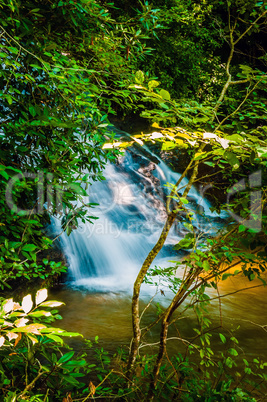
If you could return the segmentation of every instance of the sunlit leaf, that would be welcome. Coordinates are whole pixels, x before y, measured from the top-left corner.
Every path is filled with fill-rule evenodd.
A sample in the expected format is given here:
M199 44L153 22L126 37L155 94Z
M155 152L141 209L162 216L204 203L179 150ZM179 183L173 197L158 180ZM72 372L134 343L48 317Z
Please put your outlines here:
M143 71L140 70L136 72L135 76L135 80L137 84L141 84L143 83L145 78L144 75Z
M170 100L171 98L170 93L167 91L163 89L161 89L159 93L160 96L165 100Z
M13 298L11 298L6 300L5 300L3 304L3 309L5 313L8 313L13 310L14 305Z
M42 303L38 306L43 307L58 307L64 304L63 302L53 301L47 301Z
M48 293L47 289L43 288L45 289L41 289L37 291L35 300L36 304L37 305L43 302L47 299L48 295Z
M8 332L7 335L7 336L9 340L10 341L18 338L18 334L12 332Z
M210 270L210 265L208 260L204 260L203 265L202 265L204 270L207 272Z
M226 343L226 338L223 334L219 333L220 338L223 343Z
M30 333L34 334L39 335L41 335L41 332L38 330L46 328L46 326L42 324L37 323L33 323L35 324L32 324L20 327L13 330L11 331L14 332Z
M27 322L30 320L26 318L23 318L16 320L15 323L14 323L16 327L21 328L19 327L24 327L27 323Z
M150 134L151 139L155 139L164 137L162 133L156 132L154 132Z
M31 310L33 305L32 298L30 294L29 294L23 298L22 303L22 308L26 314Z

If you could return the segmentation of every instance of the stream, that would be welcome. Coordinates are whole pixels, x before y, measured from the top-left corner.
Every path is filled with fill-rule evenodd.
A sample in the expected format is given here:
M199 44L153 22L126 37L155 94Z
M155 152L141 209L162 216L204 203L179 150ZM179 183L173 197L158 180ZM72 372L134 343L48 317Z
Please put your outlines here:
M98 206L90 210L90 214L98 217L94 224L82 223L69 237L64 233L60 239L60 246L68 261L69 269L67 280L62 289L50 291L50 298L62 301L67 305L59 309L63 319L57 325L64 329L79 332L92 341L98 335L99 344L109 351L114 353L120 345L129 345L132 336L131 321L131 292L136 275L148 253L156 242L162 229L166 216L165 207L166 195L170 192L167 183L175 183L181 175L168 168L166 164L151 153L153 162L146 156L136 151L127 151L116 165L107 164L104 174L106 180L91 184L87 202L99 203ZM234 331L234 336L239 340L240 356L245 351L247 356L254 357L267 361L267 332L266 289L255 280L251 282L242 276L222 281L219 287L220 295L232 294L221 298L221 306L216 298L208 308L213 328L223 323L224 330L219 330L229 337L228 331ZM210 211L210 204L194 186L189 193L187 208L193 213L195 229L205 237L215 235L224 224L227 214L219 214ZM176 338L193 339L197 322L193 311L180 320L177 315L177 322L170 330L170 338L169 351L173 354L184 349L184 343ZM182 251L174 251L173 247L187 232L181 223L177 222L171 230L166 243L154 262L153 266L167 267L173 264L169 261L180 260L186 253ZM147 325L157 317L157 307L167 305L171 295L165 288L164 292L159 292L144 316L143 326ZM141 301L141 308L144 308L156 291L157 287L144 284L142 288ZM144 347L144 353L156 351L155 346L148 346L156 341L159 325L148 333ZM214 339L215 349L222 350L228 346L221 343L215 330ZM60 232L60 221L54 218L53 225L54 234ZM212 299L218 297L217 291L213 289L207 292ZM188 181L185 177L180 186L185 187ZM244 287L249 289L241 291Z

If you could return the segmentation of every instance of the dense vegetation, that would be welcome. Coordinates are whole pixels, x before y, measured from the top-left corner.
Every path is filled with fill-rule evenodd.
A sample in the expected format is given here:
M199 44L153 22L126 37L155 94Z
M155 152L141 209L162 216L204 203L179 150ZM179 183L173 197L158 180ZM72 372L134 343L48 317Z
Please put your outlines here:
M249 401L265 399L266 363L255 358L253 363L243 360L242 374L234 372L238 341L232 334L227 338L222 327L218 331L222 344L227 344L227 351L215 358L210 343L211 323L204 315L209 299L205 290L230 276L245 275L249 281L258 278L265 287L263 274L266 268L266 168L267 164L266 123L266 24L267 6L261 1L198 1L158 0L152 5L148 2L118 1L114 4L95 0L69 0L54 2L47 0L0 0L1 84L0 117L1 121L0 178L0 285L2 290L15 289L19 284L42 279L38 285L47 286L47 278L53 278L66 270L63 263L48 258L44 253L52 247L54 242L45 232L52 215L62 216L62 229L69 234L77 227L79 219L92 221L91 206L83 203L84 183L102 179L101 172L107 160L116 161L120 146L109 127L109 119L113 114L119 118L133 112L149 120L156 131L151 134L134 136L132 142L155 142L164 151L176 152L178 148L190 159L181 176L190 178L187 187L180 190L180 181L171 184L166 208L168 217L159 240L144 262L136 279L132 303L133 337L129 357L124 350L118 354L116 366L105 351L97 351L99 366L88 363L87 349L93 345L88 341L78 357L63 343L62 336L77 336L49 325L59 317L55 308L61 304L55 301L46 301L47 294L44 289L37 293L34 306L30 295L24 297L21 305L10 298L3 301L0 313L0 395L4 402L89 400L97 396L107 400L119 398L123 400ZM232 217L224 231L215 238L201 237L194 227L192 217L186 208L188 192L195 181L201 179L207 183L210 179L227 193L237 182L241 183L238 195L226 204L220 199L215 200L217 210L227 208ZM141 333L139 303L140 288L144 281L153 283L155 274L167 279L175 297L155 321L161 323L158 354L154 356L139 356L139 346L145 334ZM194 342L190 343L184 355L178 354L171 360L166 357L168 330L180 306L195 309L199 324ZM171 269L154 269L152 264L176 218L183 223L187 233L175 248L191 250L187 257ZM94 369L100 383L86 385L76 379L88 375ZM200 366L192 364L190 356L193 352L199 355ZM246 179L256 189L254 198L244 184ZM174 276L177 266L184 270L183 280Z

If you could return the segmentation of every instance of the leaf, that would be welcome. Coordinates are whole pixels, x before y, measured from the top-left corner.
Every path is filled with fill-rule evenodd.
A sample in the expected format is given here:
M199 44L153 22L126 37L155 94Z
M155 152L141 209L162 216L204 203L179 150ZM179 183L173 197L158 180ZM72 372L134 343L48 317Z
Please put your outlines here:
M28 252L34 251L37 247L36 245L32 244L27 244L22 247L22 251L30 251Z
M83 338L83 335L79 333L71 332L69 332L65 331L61 333L61 336L73 337L76 336L74 337L78 336L82 336Z
M217 139L216 139L221 145L224 149L228 148L229 146L229 142L228 140L223 138L217 137Z
M17 328L24 327L27 323L29 320L30 319L22 318L17 320L14 322L14 323Z
M203 163L209 166L214 167L215 165L215 163L210 161L207 161Z
M267 157L267 148L259 147L258 146L257 153L258 151L258 155L261 159L261 157L265 157L263 158Z
M222 281L226 280L228 277L232 276L232 274L230 273L226 274L228 273L224 273L222 276Z
M7 336L9 340L10 341L18 338L19 335L15 333L9 332L8 331Z
M29 108L30 113L34 118L36 115L36 111L34 106L30 105Z
M240 163L236 156L233 152L226 151L224 154L224 156L228 161L233 168L236 169L239 167Z
M30 340L32 341L33 345L37 343L38 343L38 339L33 335L27 334L29 335L27 335Z
M182 197L180 197L180 199L181 203L186 204L190 203L189 202L186 198Z
M216 139L217 137L217 135L213 133L205 132L203 134L203 139Z
M153 139L155 139L164 137L163 134L162 134L158 132L153 132L150 134L150 138Z
M31 310L33 305L32 298L30 294L29 294L23 298L22 303L22 308L26 314Z
M185 235L187 236L185 238L180 240L179 243L174 246L175 251L176 250L185 249L191 248L194 242L194 240L192 236Z
M46 326L42 324L37 323L33 323L35 324L32 324L16 328L17 329L12 330L12 332L18 332L29 333L37 335L41 335L40 329L46 328Z
M143 71L140 70L136 72L135 77L135 81L137 84L141 84L143 83L145 79Z
M72 358L74 354L74 351L69 351L71 352L68 352L62 356L60 358L57 363L58 364L60 364L66 362Z
M150 90L154 88L155 88L160 85L160 82L159 82L155 80L152 80L148 82L148 87Z
M223 334L219 333L220 338L223 343L226 343L226 338Z
M199 160L204 159L207 155L207 153L205 152L197 152L195 155L194 160Z
M210 270L210 265L208 260L204 260L203 265L202 265L204 270L207 272Z
M243 232L248 228L246 226L242 225L240 225L238 231L239 233Z
M47 301L42 303L38 306L41 307L58 307L66 303L55 301Z
M237 353L236 349L230 348L228 351L231 355L236 356L238 356L238 351Z
M0 338L0 347L3 346L3 345L5 341L5 339L2 335Z
M63 345L63 341L59 336L50 334L46 334L46 338L47 337L53 340L54 342L59 343L62 345Z
M47 299L48 295L48 293L47 289L43 288L45 289L41 289L37 291L35 300L36 304L37 305L43 302Z
M0 170L0 175L2 176L7 180L9 180L10 176L9 177L8 173L3 170Z
M46 316L50 316L52 315L51 312L47 312L47 311L42 310L40 311L35 311L31 313L29 313L29 316L34 317L38 317L36 318L44 316L48 317Z
M5 313L8 313L13 310L14 302L13 303L13 298L12 298L5 300L3 304L3 309Z
M165 151L172 149L176 147L176 143L169 141L165 141L167 142L164 142L162 146L162 150L166 150Z
M163 89L161 89L159 93L160 96L165 100L170 100L171 98L170 93L167 91Z

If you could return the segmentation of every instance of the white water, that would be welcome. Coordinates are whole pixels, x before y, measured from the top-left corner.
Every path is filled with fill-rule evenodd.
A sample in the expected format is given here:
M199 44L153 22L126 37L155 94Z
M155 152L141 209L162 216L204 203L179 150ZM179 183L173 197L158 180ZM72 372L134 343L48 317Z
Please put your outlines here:
M118 165L108 164L104 172L105 181L93 183L89 191L89 199L84 201L99 203L99 206L89 211L89 215L95 215L99 217L94 224L81 222L78 229L74 230L70 236L62 234L60 243L69 264L69 280L73 286L85 288L94 291L126 291L131 289L135 276L147 255L156 242L164 225L166 215L165 208L166 194L171 191L166 188L167 183L176 183L180 176L169 169L162 160L152 172L154 176L144 175L145 168L140 168L139 163L149 165L148 159L142 156L133 159L131 153L127 152ZM194 187L189 194L190 203L186 206L194 212L195 221L193 223L197 230L205 233L214 234L221 224L219 216L215 213L210 211L210 205ZM171 231L164 247L155 261L155 265L162 266L170 266L169 259L179 258L178 253L173 251L173 247L186 233L181 223L177 223ZM54 220L54 230L60 231L60 220ZM185 177L181 183L181 187L185 186L188 181ZM200 216L199 212L204 211L206 217Z

